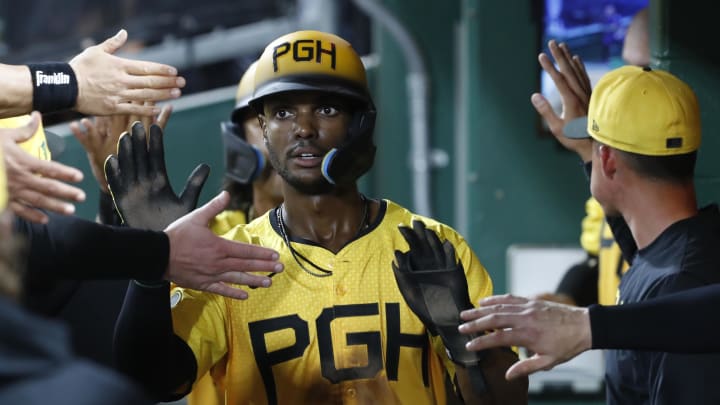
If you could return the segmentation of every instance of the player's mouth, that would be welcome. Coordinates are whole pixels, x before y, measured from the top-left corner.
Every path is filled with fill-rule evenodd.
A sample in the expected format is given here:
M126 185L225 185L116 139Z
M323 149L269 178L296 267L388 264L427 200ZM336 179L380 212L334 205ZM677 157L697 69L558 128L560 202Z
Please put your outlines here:
M298 166L305 168L310 168L318 166L321 164L325 154L319 150L314 148L308 148L302 147L296 149L291 153L289 157L292 162Z

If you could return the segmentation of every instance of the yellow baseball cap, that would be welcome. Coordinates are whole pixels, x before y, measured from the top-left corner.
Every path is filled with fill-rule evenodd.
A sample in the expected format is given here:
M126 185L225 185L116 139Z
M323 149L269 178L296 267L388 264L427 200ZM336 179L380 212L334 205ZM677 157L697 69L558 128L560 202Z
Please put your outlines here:
M701 142L701 128L699 104L693 90L680 79L666 71L636 66L625 66L606 73L596 85L590 99L588 116L571 121L564 129L565 136L578 139L590 137L602 143L622 151L651 156L666 156L690 153L698 149Z

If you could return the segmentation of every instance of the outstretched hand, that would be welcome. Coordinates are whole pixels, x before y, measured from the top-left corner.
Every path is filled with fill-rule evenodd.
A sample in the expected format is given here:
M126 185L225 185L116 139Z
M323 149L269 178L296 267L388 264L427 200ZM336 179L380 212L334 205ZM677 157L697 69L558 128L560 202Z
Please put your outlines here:
M459 331L464 334L478 334L467 346L467 350L484 350L495 347L516 346L526 347L535 354L529 358L519 361L507 370L506 379L512 379L542 370L548 370L558 364L568 361L582 352L591 348L591 332L588 312L587 308L571 306L539 300L530 300L510 295L487 297L480 302L480 307L462 312L459 316L466 322L459 327Z
M161 230L177 219L193 210L196 206L202 188L209 174L209 166L202 164L198 165L187 180L185 188L179 196L175 194L169 181L165 165L162 128L151 124L149 142L146 142L145 128L141 122L137 122L132 126L130 134L126 133L121 136L118 145L118 156L110 155L105 162L106 178L117 209L124 223L132 227L155 230Z
M153 105L145 105L144 101L158 101L180 97L180 90L185 84L184 78L177 76L177 69L171 66L152 62L132 60L112 55L127 41L127 32L121 29L116 35L100 44L89 47L70 61L78 82L78 96L75 110L90 115L134 114L148 116L158 114L161 110Z
M165 231L170 241L170 256L165 278L180 286L209 292L237 299L247 299L247 292L229 284L235 284L259 287L268 287L272 284L270 277L260 274L253 274L249 272L275 273L283 271L283 265L278 261L279 255L273 250L259 246L226 240L214 234L208 227L209 221L224 210L229 202L229 194L224 190L210 202L170 224Z
M547 54L541 53L538 58L540 64L552 79L560 95L562 102L562 113L558 116L546 98L539 93L533 93L530 100L537 111L547 123L550 130L557 140L566 148L577 153L585 163L591 160L591 141L587 139L571 139L563 136L563 128L574 119L587 116L591 91L591 83L583 62L578 55L572 55L566 44L558 44L552 39L548 44L550 51L558 66L557 69Z
M46 210L65 215L69 215L75 212L74 202L84 201L85 193L79 188L66 184L66 182L80 182L83 177L82 172L75 168L51 161L42 160L31 155L21 148L19 144L31 138L37 130L40 122L40 113L33 112L28 123L21 127L16 128L0 129L0 141L2 145L7 178L8 195L9 199L8 206L14 214L31 222L44 223L48 222L48 216L40 210Z

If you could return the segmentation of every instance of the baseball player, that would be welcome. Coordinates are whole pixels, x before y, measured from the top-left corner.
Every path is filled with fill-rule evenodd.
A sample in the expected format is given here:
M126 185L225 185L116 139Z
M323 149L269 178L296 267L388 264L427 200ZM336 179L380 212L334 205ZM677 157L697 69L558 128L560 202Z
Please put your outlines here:
M527 380L507 382L502 374L517 357L509 348L471 354L464 346L469 339L458 334L459 312L492 292L492 283L484 268L463 238L445 224L412 213L391 201L371 199L358 192L356 180L372 166L375 150L373 135L375 112L361 60L349 44L335 35L314 31L299 31L280 37L269 45L259 59L254 79L255 89L250 104L258 114L270 161L281 176L284 203L244 226L233 227L224 237L275 248L286 267L282 275L274 276L271 288L253 290L247 300L238 301L158 283L131 283L116 329L116 358L120 367L146 386L151 393L164 400L183 396L197 379L220 363L224 368L225 397L228 404L255 403L446 403L446 381L451 381L458 395L470 403L526 403ZM170 292L172 311L166 306Z
M252 63L239 82L236 97L236 104L231 115L231 120L221 123L221 128L225 157L225 177L223 187L230 195L231 200L227 210L215 217L210 223L211 230L218 235L222 235L237 225L244 224L258 216L279 205L283 201L281 184L282 180L272 166L268 164L267 149L263 141L263 135L256 115L248 104L253 94L255 69L258 63ZM225 390L224 386L225 364L221 363L212 367L210 371L198 380L187 398L189 405L212 405L225 403Z

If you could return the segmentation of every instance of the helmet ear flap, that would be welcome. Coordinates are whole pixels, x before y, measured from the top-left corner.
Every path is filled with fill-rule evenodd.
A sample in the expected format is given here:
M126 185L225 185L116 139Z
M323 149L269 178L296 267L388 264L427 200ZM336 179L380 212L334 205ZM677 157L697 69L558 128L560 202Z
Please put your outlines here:
M221 122L221 129L225 155L225 175L232 180L242 184L249 184L257 178L263 170L266 164L266 160L263 153L254 146L246 142L241 128L237 125L231 122Z
M322 175L332 185L347 184L354 182L371 168L374 162L376 147L373 140L373 135L376 113L374 109L359 111L354 114L345 140L340 146L331 150L325 155L321 167Z

